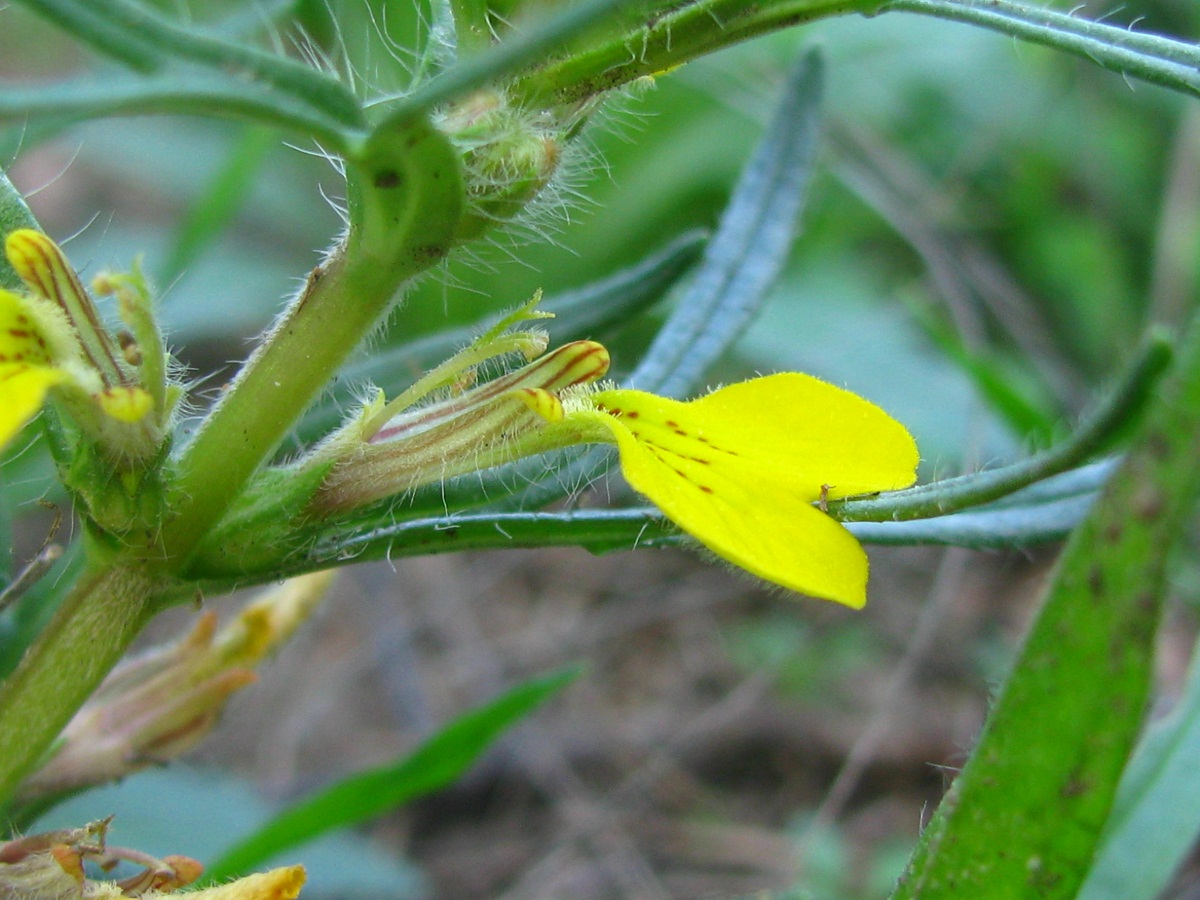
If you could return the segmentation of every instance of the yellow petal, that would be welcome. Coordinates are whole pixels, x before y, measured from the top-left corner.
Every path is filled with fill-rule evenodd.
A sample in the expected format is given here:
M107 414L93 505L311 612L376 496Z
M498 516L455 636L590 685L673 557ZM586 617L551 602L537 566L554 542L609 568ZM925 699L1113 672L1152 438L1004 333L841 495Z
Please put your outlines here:
M0 288L0 363L25 363L37 366L50 366L53 361L45 339L28 313L25 302L21 297Z
M6 446L39 410L50 387L66 379L66 374L60 370L43 366L36 366L23 363L0 363L0 447Z
M655 503L665 515L723 559L763 579L795 591L861 608L865 601L868 559L859 544L842 526L812 506L808 498L764 481L760 472L735 457L715 464L700 456L687 456L643 440L616 418L607 417L620 451L622 471L631 485Z
M658 442L684 441L688 447L695 443L730 449L778 481L803 491L809 500L819 498L823 484L829 486L828 497L833 498L905 487L913 483L918 455L915 443L903 426L873 404L848 391L801 373L782 373L730 385L686 404L642 392L621 390L597 393L594 401L603 407L633 410L640 415L635 426Z
M806 375L786 373L732 385L688 404L637 391L617 390L599 392L591 398L599 411L588 415L604 421L616 439L626 479L678 525L723 558L760 577L796 591L858 607L864 604L868 561L857 541L841 526L811 505L824 494L835 497L903 487L913 483L918 454L911 436L882 410L853 394Z

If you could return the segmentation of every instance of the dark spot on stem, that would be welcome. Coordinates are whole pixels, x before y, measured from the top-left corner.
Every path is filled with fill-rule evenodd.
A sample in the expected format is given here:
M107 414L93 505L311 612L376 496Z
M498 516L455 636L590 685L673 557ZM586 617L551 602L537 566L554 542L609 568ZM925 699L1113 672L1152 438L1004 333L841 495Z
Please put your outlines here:
M1166 505L1162 492L1157 486L1148 484L1143 486L1137 491L1133 500L1134 513L1140 520L1150 522L1160 517Z
M440 244L431 244L429 245L418 245L413 247L411 252L413 259L420 262L429 263L435 262L447 254L447 247Z
M401 182L400 174L396 170L388 169L376 173L373 184L376 188L383 189L393 189L399 186Z
M1154 458L1160 460L1166 458L1170 453L1171 446L1169 439L1161 432L1157 431L1153 431L1146 435L1145 441L1148 452Z

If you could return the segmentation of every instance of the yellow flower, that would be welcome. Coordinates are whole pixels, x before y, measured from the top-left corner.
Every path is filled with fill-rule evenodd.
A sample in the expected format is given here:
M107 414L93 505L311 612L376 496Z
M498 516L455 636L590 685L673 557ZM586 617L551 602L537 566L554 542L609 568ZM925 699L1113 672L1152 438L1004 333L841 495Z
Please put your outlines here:
M907 487L914 481L918 450L905 428L869 401L805 374L783 373L732 385L686 403L635 390L597 389L593 383L607 371L608 353L599 343L578 340L508 374L437 403L404 411L381 426L358 432L358 443L344 443L309 512L318 515L340 512L423 484L574 444L615 443L626 479L677 525L722 558L759 577L792 590L858 607L864 605L868 567L865 553L850 533L820 509L825 500ZM366 420L379 423L379 404Z
M564 431L590 441L607 439L617 445L624 478L676 524L722 558L759 577L789 589L859 608L866 602L867 557L852 534L818 508L825 500L907 487L914 482L918 451L906 429L876 406L850 392L800 373L782 373L732 385L686 403L635 390L612 389L557 398L545 391L528 391L523 399L547 419L549 432Z
M0 448L5 447L41 408L53 390L78 424L117 456L149 454L157 444L157 431L147 417L155 405L150 394L136 383L136 377L120 359L111 336L100 324L91 301L61 251L51 240L38 232L21 230L9 234L5 242L6 255L29 289L27 296L0 289Z

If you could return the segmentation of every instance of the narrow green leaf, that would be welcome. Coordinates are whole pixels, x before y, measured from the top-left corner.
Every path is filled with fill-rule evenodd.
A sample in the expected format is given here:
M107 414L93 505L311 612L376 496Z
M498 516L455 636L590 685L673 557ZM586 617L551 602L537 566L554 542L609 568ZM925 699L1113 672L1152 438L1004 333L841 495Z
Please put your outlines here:
M685 538L654 508L642 507L631 509L601 510L578 510L563 512L495 512L429 516L397 521L396 516L381 510L372 525L363 521L356 530L318 539L306 550L279 560L273 557L269 566L255 567L229 563L219 552L197 558L190 570L205 592L217 592L354 562L483 549L525 549L554 546L578 546L594 552L681 543Z
M241 80L253 80L349 127L359 127L365 124L361 108L352 93L332 76L304 63L227 40L199 29L180 26L160 16L156 11L133 0L107 0L100 5L72 0L23 0L26 4L99 50L144 72L153 71L172 61L187 60L215 72L229 74Z
M989 0L985 5L971 0L889 0L883 9L919 13L980 26L1075 55L1106 68L1187 94L1200 97L1200 46L1156 35L1138 33L1135 29L1086 20L1076 15L1003 0Z
M803 205L818 143L819 106L823 82L820 54L810 50L791 73L768 130L741 177L693 282L628 381L631 386L671 396L685 396L716 360L733 344L755 315L783 268L796 234L798 216Z
M1042 608L971 757L934 816L894 897L898 900L974 897L1074 898L1085 877L1115 796L1117 783L1140 728L1153 675L1156 630L1162 606L1170 551L1194 512L1200 489L1195 447L1200 446L1200 320L1189 333L1176 370L1168 378L1123 463L1065 551Z
M1200 718L1200 645L1193 652L1192 669L1183 695L1168 716L1155 723L1142 741L1122 779L1103 842L1077 900L1152 900L1160 896L1200 835Z
M846 527L863 543L898 546L930 545L963 547L970 549L999 549L1022 548L1063 539L1082 521L1095 501L1095 494L1083 494L1042 503L994 509L987 508L925 519L893 522L849 522Z
M692 545L692 541L652 507L547 512L497 511L443 513L434 493L429 505L415 499L415 508L437 509L437 514L413 515L403 518L393 509L380 508L349 523L338 523L336 531L314 535L302 553L271 557L269 565L255 565L221 548L198 557L191 570L210 593L354 562L451 552L490 549L530 549L571 545L596 553L652 547ZM1085 516L1116 464L1110 459L1057 476L974 511L917 520L849 522L845 527L863 543L887 545L938 545L985 549L1020 548L1064 538ZM268 531L259 534L261 541L269 546L277 539Z
M16 229L27 228L38 229L38 225L22 196L1 169L0 171L0 239ZM2 253L0 253L0 287L12 290L23 290L23 284Z
M77 0L19 0L29 9L61 28L92 49L138 71L149 72L161 66L165 60L163 49L137 32L132 32L106 14L104 6Z
M234 846L206 870L207 880L212 881L247 872L268 859L330 831L362 823L414 799L440 789L457 779L501 733L578 677L581 670L575 667L523 682L495 700L456 719L399 762L354 775L284 811L256 833Z

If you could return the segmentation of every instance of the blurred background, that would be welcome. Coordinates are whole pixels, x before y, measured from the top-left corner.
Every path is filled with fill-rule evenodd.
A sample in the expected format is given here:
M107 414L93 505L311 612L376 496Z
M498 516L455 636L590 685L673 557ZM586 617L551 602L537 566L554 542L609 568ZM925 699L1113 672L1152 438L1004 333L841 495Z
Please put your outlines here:
M299 857L313 868L312 898L700 898L774 891L781 897L882 898L971 742L1031 612L1055 546L986 553L924 548L873 549L870 600L864 613L784 595L685 552L491 552L347 568L317 618L231 706L218 732L183 764L78 798L56 815L74 823L118 811L114 838L153 853L214 854L242 824L337 777L395 757L444 722L533 674L582 661L585 676L504 738L461 784ZM1069 57L964 26L896 14L823 22L696 61L614 101L587 130L540 209L501 236L456 258L413 290L375 349L523 303L540 287L550 297L618 272L692 227L712 228L770 113L783 72L805 47L820 45L828 59L825 140L791 263L763 314L711 381L799 368L863 394L909 426L920 444L924 479L1008 461L1066 434L1153 321L1177 326L1196 305L1200 275L1200 106ZM0 159L44 226L88 276L140 255L162 292L162 314L177 355L215 391L339 230L340 176L316 151L259 128L191 118L113 119L64 130L0 130ZM404 88L416 63L392 47L411 46L428 10L381 1L296 4L311 39L349 60L367 95ZM41 22L15 6L0 10L0 78L9 86L103 67ZM1184 559L1160 658L1163 703L1178 690L1195 636L1200 572ZM28 505L46 492L37 453L8 462L5 516L34 522L14 558L38 549L50 513ZM1200 14L1192 0L1140 0L1115 16L1142 29L1196 38ZM631 369L666 304L606 334L619 370ZM157 623L148 641L181 632L195 611L177 610ZM1184 871L1170 896L1200 896L1197 873ZM29 611L0 622L11 633L37 626Z

